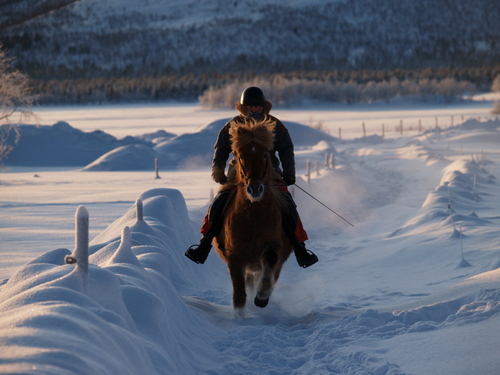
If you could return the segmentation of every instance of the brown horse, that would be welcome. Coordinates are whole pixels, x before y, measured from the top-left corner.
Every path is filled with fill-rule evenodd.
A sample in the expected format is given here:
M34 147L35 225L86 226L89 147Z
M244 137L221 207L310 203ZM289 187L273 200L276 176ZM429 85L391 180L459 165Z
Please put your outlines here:
M243 123L232 123L230 129L230 133L234 158L232 162L234 168L229 173L229 179L232 183L233 192L225 210L223 228L216 237L214 243L219 256L227 263L233 285L233 305L236 310L242 312L247 299L246 286L250 289L256 288L255 305L261 307L266 306L284 263L292 252L292 246L283 229L282 222L282 214L286 206L283 195L276 186L277 175L272 166L270 155L274 141L274 122L266 120L262 121L249 120Z

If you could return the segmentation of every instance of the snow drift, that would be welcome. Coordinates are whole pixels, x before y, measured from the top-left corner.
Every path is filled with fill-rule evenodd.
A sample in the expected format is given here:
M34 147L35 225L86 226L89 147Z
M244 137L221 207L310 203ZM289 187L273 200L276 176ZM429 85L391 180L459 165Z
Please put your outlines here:
M0 373L22 374L182 374L309 374L313 373L368 374L497 374L500 363L498 357L500 313L500 258L498 244L499 195L498 184L498 126L486 129L479 126L466 130L458 128L390 139L369 138L335 143L337 165L313 176L307 190L356 224L352 229L304 195L294 191L299 210L311 238L308 242L321 259L317 265L302 271L291 258L287 263L268 307L260 310L249 304L245 320L235 320L230 303L232 290L225 265L212 253L204 266L194 264L182 255L187 247L198 240L197 228L207 207L205 201L189 212L181 190L160 188L143 191L134 204L88 244L89 260L79 258L88 241L80 228L93 224L92 213L98 206L77 209L75 249L59 248L46 252L22 267L0 287ZM297 146L297 158L302 164L306 158L322 160L332 143L324 141L310 146ZM1 209L25 220L34 208L5 197ZM4 176L2 187L6 192L24 185L36 185L40 179L25 179L20 172L9 179ZM184 172L174 172L171 181L187 189L193 180L180 182ZM104 198L103 209L108 210L117 200ZM56 210L43 199L44 211ZM298 184L306 188L306 182L299 177ZM113 187L123 184L123 174ZM70 172L81 176L93 173ZM150 177L143 186L152 185Z
M314 373L326 367L328 372L348 374L366 373L403 374L397 364L378 359L376 354L356 350L357 346L373 339L387 339L476 323L500 316L500 270L494 270L471 278L439 293L390 310L361 309L357 312L339 305L300 312L287 307L278 295L273 302L278 311L248 312L246 322L235 320L228 305L211 302L203 298L184 296L206 284L214 286L214 280L229 280L222 264L208 263L210 268L198 273L198 266L184 258L183 250L197 240L196 228L190 220L182 194L173 189L153 189L142 194L125 215L118 219L91 242L88 274L77 264L66 264L68 257L75 257L85 235L76 230L75 250L55 249L28 263L9 279L0 292L0 327L2 347L0 371L12 373L80 374L85 373L114 374L147 374L253 373L252 353L262 353L262 348L268 346L276 360L259 358L260 364L270 363L261 370L273 367L273 361L278 361L286 373ZM301 337L313 326L323 327L298 341L280 335L269 337L267 324L287 325ZM443 182L453 185L450 175L465 175L466 179L479 171L462 163L454 163L444 170ZM443 206L440 199L428 199L422 208L428 210ZM303 345L314 346L315 359L304 356ZM429 219L404 226L404 231L433 222ZM76 227L86 212L80 207L75 217ZM475 189L480 190L480 184L490 184L492 180L479 178ZM334 171L330 171L315 183L324 183ZM212 358L223 355L224 361L214 363ZM246 340L253 340L252 347L245 347ZM289 354L295 359L290 363ZM473 225L484 225L476 221Z
M154 160L158 159L161 168L174 169L181 168L194 169L211 165L214 150L213 146L220 130L230 118L212 121L194 132L180 135L172 139L166 140L149 149L142 145L133 145L116 149L102 156L84 168L85 171L120 170L137 170L152 169L154 165ZM294 140L295 148L310 147L320 142L327 142L333 153L333 144L337 139L325 133L298 123L285 121L284 123Z
M91 246L90 264L88 275L79 267L63 262L72 253L67 249L55 249L32 261L11 277L0 293L2 357L0 368L2 373L90 374L199 373L207 356L211 356L210 343L217 334L209 331L202 332L197 328L206 324L197 313L186 306L177 290L186 284L203 282L203 277L194 277L193 266L184 260L181 250L195 240L195 232L189 220L182 197L178 191L166 189L144 193L138 200L139 207L134 207L93 242L105 241ZM17 351L22 347L26 349L20 359ZM188 348L182 342L191 342ZM85 233L76 233L77 238ZM186 349L192 355L186 356Z
M175 135L161 130L154 133L150 133L135 137L131 136L119 139L100 130L85 132L75 128L62 120L50 126L46 125L39 126L22 124L18 126L20 136L19 143L15 143L16 135L12 130L6 142L14 148L5 161L6 166L66 167L73 167L84 166L92 162L108 152L121 147L127 149L136 147L144 153L154 146L156 140L166 140L174 137Z

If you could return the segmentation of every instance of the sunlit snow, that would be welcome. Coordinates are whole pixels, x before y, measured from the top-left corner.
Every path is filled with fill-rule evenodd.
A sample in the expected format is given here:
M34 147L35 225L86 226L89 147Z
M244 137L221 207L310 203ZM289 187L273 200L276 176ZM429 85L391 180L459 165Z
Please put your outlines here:
M459 105L393 106L385 105L273 110L273 114L289 124L296 146L298 185L355 225L351 226L295 187L292 191L309 237L306 245L319 256L321 262L305 270L290 257L266 309L255 308L250 295L245 318L235 318L231 304L232 287L225 265L213 251L204 265L195 264L182 255L187 247L199 240L198 229L217 185L210 179L210 160L161 169L156 179L153 165L145 170L82 171L85 164L77 168L15 166L0 174L0 294L0 372L12 374L461 374L496 374L500 365L500 250L498 236L500 209L498 178L500 174L499 121L490 115L491 102L478 102ZM177 134L178 149L188 151L214 143L214 133L199 136L215 122L233 116L234 110L203 110L192 104L179 105L42 108L38 113L44 126L63 121L87 133L99 129L118 138L163 130ZM331 133L316 140L317 130L299 124L313 125L322 122ZM85 252L87 219L89 242L88 274L80 254ZM132 162L126 154L113 160L116 164ZM335 166L324 164L333 153ZM397 128L402 119L405 127L401 135ZM311 168L310 178L305 174L308 161Z

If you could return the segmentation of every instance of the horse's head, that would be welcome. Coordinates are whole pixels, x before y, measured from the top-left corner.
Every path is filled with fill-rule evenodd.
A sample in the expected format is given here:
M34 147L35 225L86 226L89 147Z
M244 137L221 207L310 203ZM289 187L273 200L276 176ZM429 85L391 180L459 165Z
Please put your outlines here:
M264 196L265 186L272 176L272 164L270 158L270 150L272 150L274 142L274 134L273 130L275 125L271 120L258 121L250 119L242 123L235 123L230 126L230 132L232 143L232 149L236 162L235 164L237 183L245 187L246 194L251 201L259 201Z

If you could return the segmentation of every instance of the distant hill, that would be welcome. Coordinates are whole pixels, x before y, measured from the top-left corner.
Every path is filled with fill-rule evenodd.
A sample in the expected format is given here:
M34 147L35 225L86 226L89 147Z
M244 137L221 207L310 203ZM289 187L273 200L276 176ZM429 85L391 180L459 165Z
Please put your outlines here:
M214 151L213 142L220 130L230 118L213 121L200 128L196 132L183 134L171 139L167 139L149 148L142 144L135 144L117 148L103 155L82 169L86 171L112 171L135 170L153 170L155 157L159 162L161 168L172 169L198 169L202 167L210 168ZM326 152L334 152L334 145L338 139L321 131L299 123L283 121L293 138L296 149L311 147L322 142Z
M85 166L109 151L121 147L136 147L152 148L155 144L175 137L175 134L169 133L162 130L152 133L134 137L128 136L122 139L118 139L111 135L99 130L91 132L84 132L71 126L67 122L60 121L50 126L44 125L40 126L32 125L19 125L20 140L15 144L15 135L12 131L6 142L14 148L4 161L6 166L68 167Z
M38 17L47 15L49 13L55 11L78 1L80 0L19 0L15 1L7 0L0 0L0 9L3 11L0 14L0 29L5 29L12 26L20 25Z
M15 147L5 160L5 166L10 167L28 166L33 167L84 167L83 170L94 171L154 170L154 160L158 159L162 169L191 168L210 167L213 155L213 143L219 131L230 118L212 121L194 132L177 136L163 130L137 136L129 136L119 139L102 131L84 132L71 126L62 120L50 126L19 125L20 138L19 143L14 144L15 135L13 132L7 142ZM330 152L334 151L333 145L338 139L321 131L299 123L284 121L295 141L296 149L311 147L321 142Z
M78 0L0 0L0 39L16 60L16 67L36 77L150 76L172 74L203 74L235 72L283 72L297 70L415 68L449 66L463 67L493 64L500 62L500 9L497 0L307 0L263 0L256 2L252 0L186 0L182 1L162 0Z

